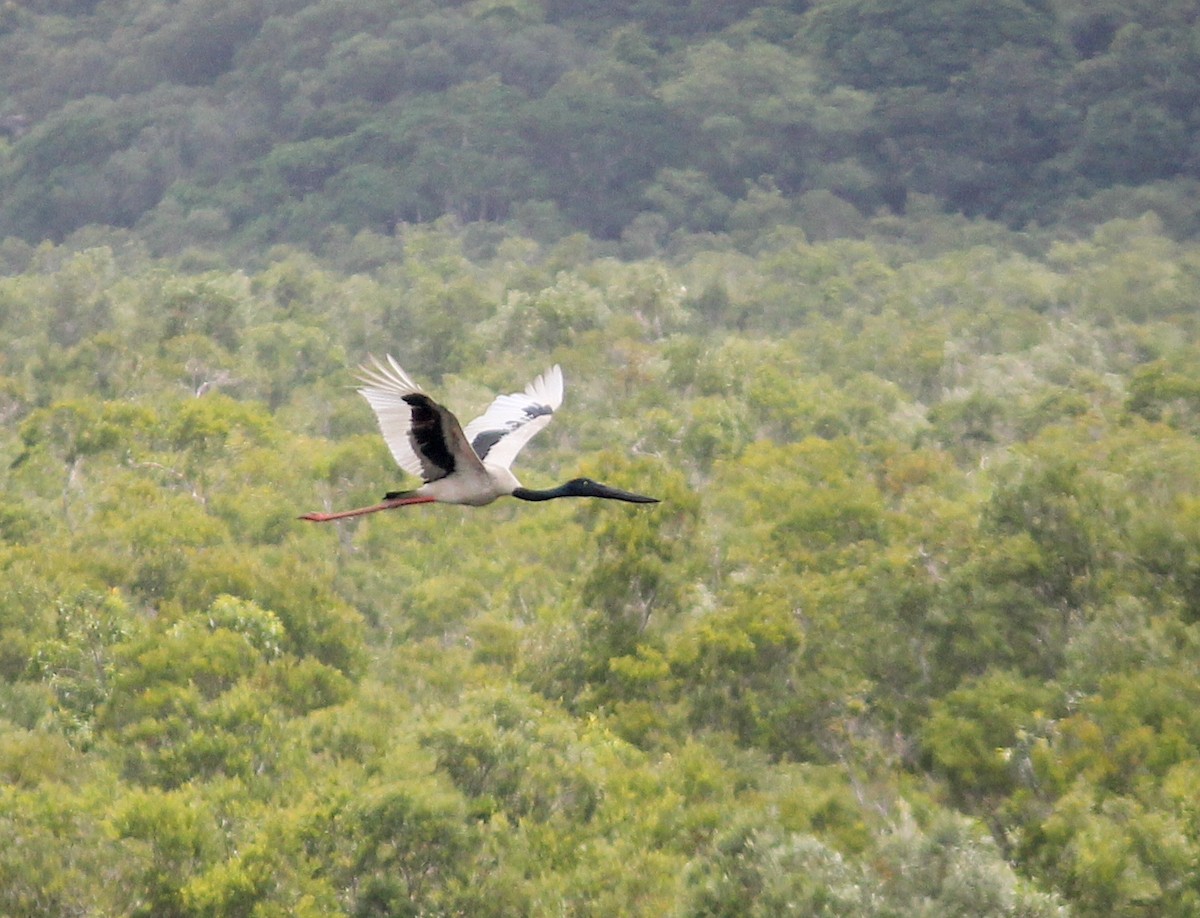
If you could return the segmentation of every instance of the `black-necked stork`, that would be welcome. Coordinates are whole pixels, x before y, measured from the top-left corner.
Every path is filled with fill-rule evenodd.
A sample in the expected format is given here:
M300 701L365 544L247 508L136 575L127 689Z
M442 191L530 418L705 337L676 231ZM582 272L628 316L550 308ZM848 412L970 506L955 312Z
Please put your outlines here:
M535 379L523 392L497 396L484 414L470 422L464 430L453 413L424 394L390 355L386 365L372 356L372 365L359 367L360 391L374 411L384 438L397 464L405 471L421 478L424 483L414 490L388 493L380 504L340 512L304 514L300 519L322 522L353 517L412 504L437 502L481 506L507 495L533 502L565 497L588 497L652 504L659 500L601 484L586 478L575 478L555 488L540 490L524 488L510 470L511 463L528 441L549 422L563 400L563 376L557 364Z

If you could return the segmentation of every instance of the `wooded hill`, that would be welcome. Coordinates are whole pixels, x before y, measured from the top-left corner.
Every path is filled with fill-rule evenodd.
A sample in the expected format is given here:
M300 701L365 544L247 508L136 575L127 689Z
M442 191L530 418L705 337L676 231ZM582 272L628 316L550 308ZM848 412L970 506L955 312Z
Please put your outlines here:
M622 3L591 19L582 4L419 6L14 5L2 8L5 110L31 119L5 149L0 296L0 913L13 915L1194 916L1200 904L1200 256L1185 157L1147 186L1090 173L1079 145L1096 105L1066 91L1088 75L1147 114L1172 80L1099 78L1105 66L1165 67L1167 58L1120 57L1135 39L1187 47L1183 6L879 3L794 6ZM355 365L385 351L466 418L558 361L568 388L559 416L522 454L517 472L533 488L584 474L664 499L650 508L580 501L412 507L331 526L296 521L302 511L357 506L405 485L352 382ZM1065 147L1014 173L993 220L931 184L953 136L891 145L879 130L905 98L940 116L988 85L1005 54L1054 65L1055 82L1004 69L1063 101ZM935 12L946 36L1003 34L975 52L908 48ZM854 174L881 197L857 199L827 176ZM512 181L484 181L500 149L511 151ZM158 187L120 177L164 167ZM507 189L483 207L471 187Z
M282 240L321 251L343 235L451 215L463 221L511 221L523 234L547 241L576 230L604 239L730 232L755 224L764 194L826 233L843 234L881 209L902 214L912 193L931 195L946 212L986 216L1013 225L1082 225L1158 207L1172 234L1192 236L1200 229L1200 45L1195 4L1186 0L1087 3L1080 0L852 0L701 3L643 0L599 4L569 0L479 0L456 3L320 0L33 0L0 9L0 121L11 139L0 151L0 236L60 240L89 223L134 228L160 254L213 243L241 256Z

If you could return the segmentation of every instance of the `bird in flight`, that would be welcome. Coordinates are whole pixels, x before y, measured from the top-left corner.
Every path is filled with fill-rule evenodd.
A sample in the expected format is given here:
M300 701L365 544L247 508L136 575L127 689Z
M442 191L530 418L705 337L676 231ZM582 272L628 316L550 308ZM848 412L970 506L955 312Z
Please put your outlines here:
M422 479L423 484L414 490L389 492L379 504L337 512L303 514L300 519L321 522L354 517L407 505L434 502L482 506L506 495L533 502L566 497L587 497L653 504L659 500L602 484L587 478L576 478L554 488L542 490L524 488L510 470L513 460L530 439L550 422L563 400L563 376L557 364L528 384L524 392L498 396L484 414L470 422L464 430L453 413L423 392L390 355L385 364L372 356L372 365L359 367L360 391L375 413L383 436L399 468Z

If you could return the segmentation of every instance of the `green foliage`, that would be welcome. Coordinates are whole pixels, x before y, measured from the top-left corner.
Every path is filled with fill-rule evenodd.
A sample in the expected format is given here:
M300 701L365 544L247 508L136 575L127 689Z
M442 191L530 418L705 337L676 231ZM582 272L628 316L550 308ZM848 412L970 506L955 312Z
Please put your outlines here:
M944 212L1000 218L1015 226L1073 225L1081 208L1099 219L1158 211L1180 237L1194 236L1198 81L1194 18L1186 3L1088 6L1067 0L940 0L741 0L719 4L634 0L594 8L577 2L369 3L350 11L337 0L282 4L189 0L176 8L153 2L132 18L124 8L80 0L48 0L0 12L0 189L5 201L0 234L36 242L86 237L93 226L118 227L155 253L211 259L212 252L261 265L264 245L287 242L336 257L351 239L396 238L406 226L443 220L513 225L548 242L582 231L644 256L726 231L745 246L770 227L801 227L809 239L861 238L872 215L903 212L929 195Z
M114 589L106 596L84 593L69 603L59 603L56 634L34 646L30 659L30 668L47 683L54 693L58 715L67 734L86 744L92 733L92 724L99 710L112 696L114 680L121 668L116 648L137 633L139 625L130 607Z
M679 9L677 26L651 4L618 5L589 21L578 4L473 4L445 10L432 5L179 10L180 23L212 16L211 42L244 27L228 60L213 47L178 72L148 53L97 75L134 96L169 74L176 103L199 92L216 108L243 68L254 72L258 139L215 114L176 135L213 179L172 186L216 234L189 240L185 207L157 214L189 253L173 263L148 257L138 234L93 227L63 245L0 244L0 831L0 911L117 914L1115 914L1191 915L1197 910L1200 608L1200 457L1194 383L1198 256L1178 200L1169 220L1128 210L1168 188L1072 205L1072 227L1013 233L993 221L941 216L939 202L913 194L907 215L849 215L820 183L882 196L860 142L881 112L985 112L987 76L1042 53L1019 27L1007 48L988 44L1044 7L997 7L978 61L929 60L952 78L866 91L833 86L793 4ZM406 482L353 389L352 366L387 351L466 419L555 361L569 379L560 417L529 446L516 470L531 487L584 475L662 498L656 506L590 501L413 507L323 526L294 519L305 510L363 505ZM124 129L169 144L127 100L73 126L99 145L71 162L82 176L108 168ZM1108 66L1137 10L1068 33L1055 67ZM372 206L372 232L325 226L324 255L249 242L277 238L263 200L286 202L291 239ZM189 41L146 11L120 40L165 54ZM534 170L512 162L515 186L496 182L492 158L553 134ZM63 48L116 13L103 5L59 15ZM5 178L58 135L42 126L5 146ZM389 227L408 207L443 212L459 218ZM233 269L212 246L224 228L244 251ZM1016 145L1037 144L1050 90ZM228 171L250 144L270 163ZM622 10L646 23L608 36ZM254 181L258 202L237 203L237 185ZM613 239L567 234L573 221ZM1122 218L1090 226L1111 205Z
M856 86L867 88L919 85L938 88L969 69L973 61L1006 44L1033 46L1049 45L1053 35L1051 7L1047 4L1032 2L920 4L903 0L837 0L819 5L811 21L822 52L835 66L838 74Z
M925 729L924 745L936 769L945 773L957 793L965 795L999 795L1011 793L1029 779L1030 753L1037 736L1061 701L1051 686L998 671L964 684L936 702Z
M676 915L761 915L878 916L899 914L1016 916L1060 914L1060 907L1053 897L1027 890L1007 865L997 858L990 844L977 837L966 822L947 818L923 832L910 822L903 822L887 837L870 867L858 866L812 836L767 829L734 829L716 842L714 853L689 869L687 898Z
M352 890L349 912L354 915L419 915L437 907L440 891L455 880L454 873L466 846L467 831L463 825L459 799L450 794L438 795L435 789L410 782L388 782L364 789L334 817L335 824L351 846L346 876L354 881L338 884Z

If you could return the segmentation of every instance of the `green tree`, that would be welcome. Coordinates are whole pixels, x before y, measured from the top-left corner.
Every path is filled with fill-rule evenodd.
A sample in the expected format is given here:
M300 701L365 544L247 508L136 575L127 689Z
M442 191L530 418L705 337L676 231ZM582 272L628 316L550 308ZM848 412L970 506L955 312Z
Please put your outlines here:
M1032 0L1007 0L1001 3L917 3L910 0L833 0L817 5L808 16L809 36L839 77L860 88L875 89L892 86L922 86L933 89L945 87L954 77L965 73L979 57L1006 44L1035 48L1052 48L1057 31L1051 6Z

